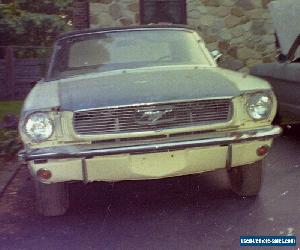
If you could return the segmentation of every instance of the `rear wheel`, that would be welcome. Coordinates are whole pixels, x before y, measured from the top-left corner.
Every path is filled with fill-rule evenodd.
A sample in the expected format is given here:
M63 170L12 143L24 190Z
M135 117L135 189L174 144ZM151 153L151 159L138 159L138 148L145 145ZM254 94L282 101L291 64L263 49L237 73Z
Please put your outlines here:
M69 206L69 197L68 184L64 183L45 184L35 180L35 190L37 206L37 209L39 213L45 216L57 216L65 214Z
M254 196L258 194L260 190L262 182L263 167L262 161L258 161L258 162L252 164L235 167L231 168L228 172L228 175L230 180L232 191L236 193L237 195L242 196Z

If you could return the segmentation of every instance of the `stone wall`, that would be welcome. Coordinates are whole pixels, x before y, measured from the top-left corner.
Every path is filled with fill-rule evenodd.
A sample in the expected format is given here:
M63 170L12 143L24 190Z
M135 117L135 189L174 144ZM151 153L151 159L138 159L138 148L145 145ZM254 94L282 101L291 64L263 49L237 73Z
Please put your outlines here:
M274 61L275 55L275 42L274 31L270 14L266 6L271 0L187 0L187 7L188 24L198 30L206 42L207 46L210 50L219 49L224 55L221 65L235 70L246 71L253 65L264 62L265 63Z
M270 14L267 8L267 4L272 0L187 0L187 21L188 25L197 29L206 42L207 46L209 50L219 49L224 55L221 64L224 67L245 72L254 64L272 62L275 57L275 44L274 31ZM93 0L90 4L90 19L91 27L104 27L130 25L139 23L139 7L138 0Z

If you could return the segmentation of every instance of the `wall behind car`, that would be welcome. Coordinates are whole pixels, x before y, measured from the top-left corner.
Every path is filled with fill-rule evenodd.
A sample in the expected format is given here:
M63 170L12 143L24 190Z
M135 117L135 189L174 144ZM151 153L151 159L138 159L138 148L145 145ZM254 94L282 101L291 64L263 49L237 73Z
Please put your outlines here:
M197 29L206 42L208 49L211 50L219 49L224 55L223 59L220 65L227 68L247 72L251 66L260 63L267 63L275 60L275 43L274 30L270 14L267 5L271 0L187 0L185 9L186 23L193 28ZM124 26L139 24L141 19L141 5L139 0L90 0L90 27L99 27Z

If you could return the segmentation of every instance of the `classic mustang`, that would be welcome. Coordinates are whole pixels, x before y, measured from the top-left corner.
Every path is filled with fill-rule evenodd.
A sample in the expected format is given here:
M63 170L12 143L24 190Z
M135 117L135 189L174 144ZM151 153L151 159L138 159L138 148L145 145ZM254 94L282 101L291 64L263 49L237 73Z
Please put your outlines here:
M269 84L264 80L248 75L219 68L206 48L202 39L194 30L184 26L164 25L145 26L77 31L62 35L55 44L53 54L47 76L34 87L26 99L21 115L19 129L25 146L19 155L22 160L27 162L35 182L38 211L44 215L51 216L64 214L69 206L69 200L67 183L74 181L88 182L101 181L113 182L125 180L143 180L195 174L218 169L226 169L234 192L242 196L252 196L258 193L261 185L262 171L262 160L268 152L274 137L280 134L281 128L271 125L276 112L277 102Z
M276 121L279 123L300 123L300 31L299 27L300 19L300 5L299 0L286 0L284 1L272 1L269 6L271 12L276 33L276 43L279 54L278 57L278 62L255 65L251 70L251 74L264 78L270 82L278 99L279 107L278 115Z

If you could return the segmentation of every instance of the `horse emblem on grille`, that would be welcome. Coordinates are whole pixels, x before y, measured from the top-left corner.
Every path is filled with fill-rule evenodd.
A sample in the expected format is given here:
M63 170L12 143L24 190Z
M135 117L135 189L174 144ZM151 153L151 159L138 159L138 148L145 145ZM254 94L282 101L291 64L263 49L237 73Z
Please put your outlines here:
M138 124L145 125L153 125L165 123L174 121L175 119L174 115L172 115L173 111L174 110L170 107L162 107L162 108L142 109L137 110L136 113L136 121Z

